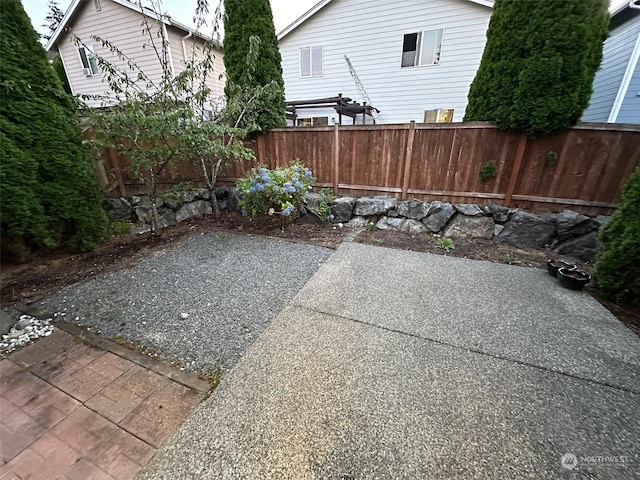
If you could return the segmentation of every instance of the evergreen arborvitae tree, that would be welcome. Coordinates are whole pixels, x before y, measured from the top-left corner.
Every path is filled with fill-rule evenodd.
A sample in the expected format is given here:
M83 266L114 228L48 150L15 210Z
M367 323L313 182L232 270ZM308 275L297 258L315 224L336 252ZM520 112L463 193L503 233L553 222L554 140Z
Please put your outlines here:
M594 75L599 67L602 55L602 45L608 34L608 0L568 0L554 1L496 0L487 33L487 41L480 66L471 87L464 121L493 121L500 129L524 129L532 137L544 135L571 126L579 120L590 99Z
M610 222L602 231L600 235L602 247L597 256L594 268L594 282L599 290L608 298L623 303L640 304L640 167L638 167L627 182L623 190L621 201Z
M85 156L74 102L63 90L19 0L3 0L0 12L0 103L0 133L2 160L0 170L0 188L3 196L0 205L0 220L3 252L7 253L10 248L24 252L32 247L61 245L77 251L84 251L92 248L107 234L108 224L100 203L100 196L90 161Z
M225 9L224 24L225 33L224 42L224 61L227 78L226 94L229 101L243 90L261 87L273 82L279 87L277 94L265 96L260 107L257 123L262 130L286 126L285 114L284 83L282 75L281 58L269 0L224 0ZM249 65L251 37L257 37L261 40L258 45L259 51L255 59L255 65Z

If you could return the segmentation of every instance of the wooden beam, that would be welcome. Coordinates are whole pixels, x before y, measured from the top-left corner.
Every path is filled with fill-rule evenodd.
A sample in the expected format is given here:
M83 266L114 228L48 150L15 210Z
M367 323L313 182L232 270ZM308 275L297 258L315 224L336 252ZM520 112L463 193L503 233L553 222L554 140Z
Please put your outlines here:
M441 196L445 196L468 197L473 198L494 199L503 200L506 196L503 194L477 192L449 191L436 190L420 189L408 189L408 193L413 194L426 195Z
M593 201L585 200L564 198L523 195L516 195L511 196L513 200L529 201L533 202L544 203L563 204L581 206L611 208L617 208L618 204L617 203Z
M410 121L409 128L404 162L403 183L401 199L405 200L407 196L407 191L409 186L410 180L410 174L411 170L412 158L413 147L415 135L415 121Z
M516 186L522 163L527 142L527 136L525 132L521 133L521 134L517 148L516 155L511 175L505 196L505 205L510 206L514 190Z

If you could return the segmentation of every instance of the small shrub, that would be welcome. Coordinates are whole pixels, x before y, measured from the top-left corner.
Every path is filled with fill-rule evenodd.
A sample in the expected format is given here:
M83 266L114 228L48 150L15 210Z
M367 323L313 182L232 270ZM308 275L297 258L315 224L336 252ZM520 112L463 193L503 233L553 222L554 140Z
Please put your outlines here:
M496 176L497 172L497 167L496 163L492 160L490 160L481 167L479 173L481 180L484 181Z
M111 227L111 231L113 235L120 235L127 234L131 233L131 224L130 224L126 222L112 222L110 226Z
M640 167L638 167L629 179L623 190L621 201L609 224L602 229L600 236L602 247L596 259L593 276L596 287L609 299L614 300L622 304L635 304L640 303Z
M278 167L273 170L263 167L253 169L245 179L240 180L237 184L243 195L243 199L241 203L241 208L252 216L261 215L266 215L270 216L281 215L283 219L292 218L297 206L305 203L312 184L315 180L310 169L295 161L290 163L288 167Z
M545 165L551 166L556 164L558 160L558 155L555 151L550 151L545 155L544 160Z
M333 191L327 188L325 188L320 191L320 195L322 196L322 200L320 204L318 210L319 215L320 213L321 218L329 220L333 220L334 217L331 213L331 204L334 200Z
M188 192L193 191L195 188L192 181L184 181L175 185L170 189L168 191L169 193Z
M451 250L455 248L455 246L454 241L447 237L439 237L435 242L435 247L443 249L447 253Z
M369 222L366 226L367 231L371 232L374 231L375 231L376 227L375 223L371 222Z

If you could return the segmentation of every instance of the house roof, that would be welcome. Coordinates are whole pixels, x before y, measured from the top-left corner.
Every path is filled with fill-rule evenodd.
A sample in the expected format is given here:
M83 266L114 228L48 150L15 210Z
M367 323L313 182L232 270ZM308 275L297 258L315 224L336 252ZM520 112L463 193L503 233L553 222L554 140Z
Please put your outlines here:
M278 33L277 38L281 40L290 33L307 20L314 15L333 0L322 0L317 3L310 9L301 16ZM493 0L463 0L491 8L493 7Z
M188 26L174 20L170 16L164 15L159 15L151 9L146 7L141 8L137 4L127 0L110 0L116 3L134 11L161 22L167 25L172 26L187 33L191 33L207 41L212 38ZM84 0L73 0L71 4L66 11L60 23L46 44L44 49L48 52L57 42L61 34L65 32L69 23L76 13L79 7Z

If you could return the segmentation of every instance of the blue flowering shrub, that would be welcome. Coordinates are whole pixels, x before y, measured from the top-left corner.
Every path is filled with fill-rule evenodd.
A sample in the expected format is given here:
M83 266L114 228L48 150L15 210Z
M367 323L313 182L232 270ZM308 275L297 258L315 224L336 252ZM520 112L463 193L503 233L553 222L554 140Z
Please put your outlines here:
M278 216L284 220L293 218L297 206L305 203L311 189L311 185L315 180L310 169L306 167L296 160L290 163L288 167L278 167L272 170L262 167L252 170L245 179L240 180L237 184L243 195L241 206L243 212L254 216L259 215Z

